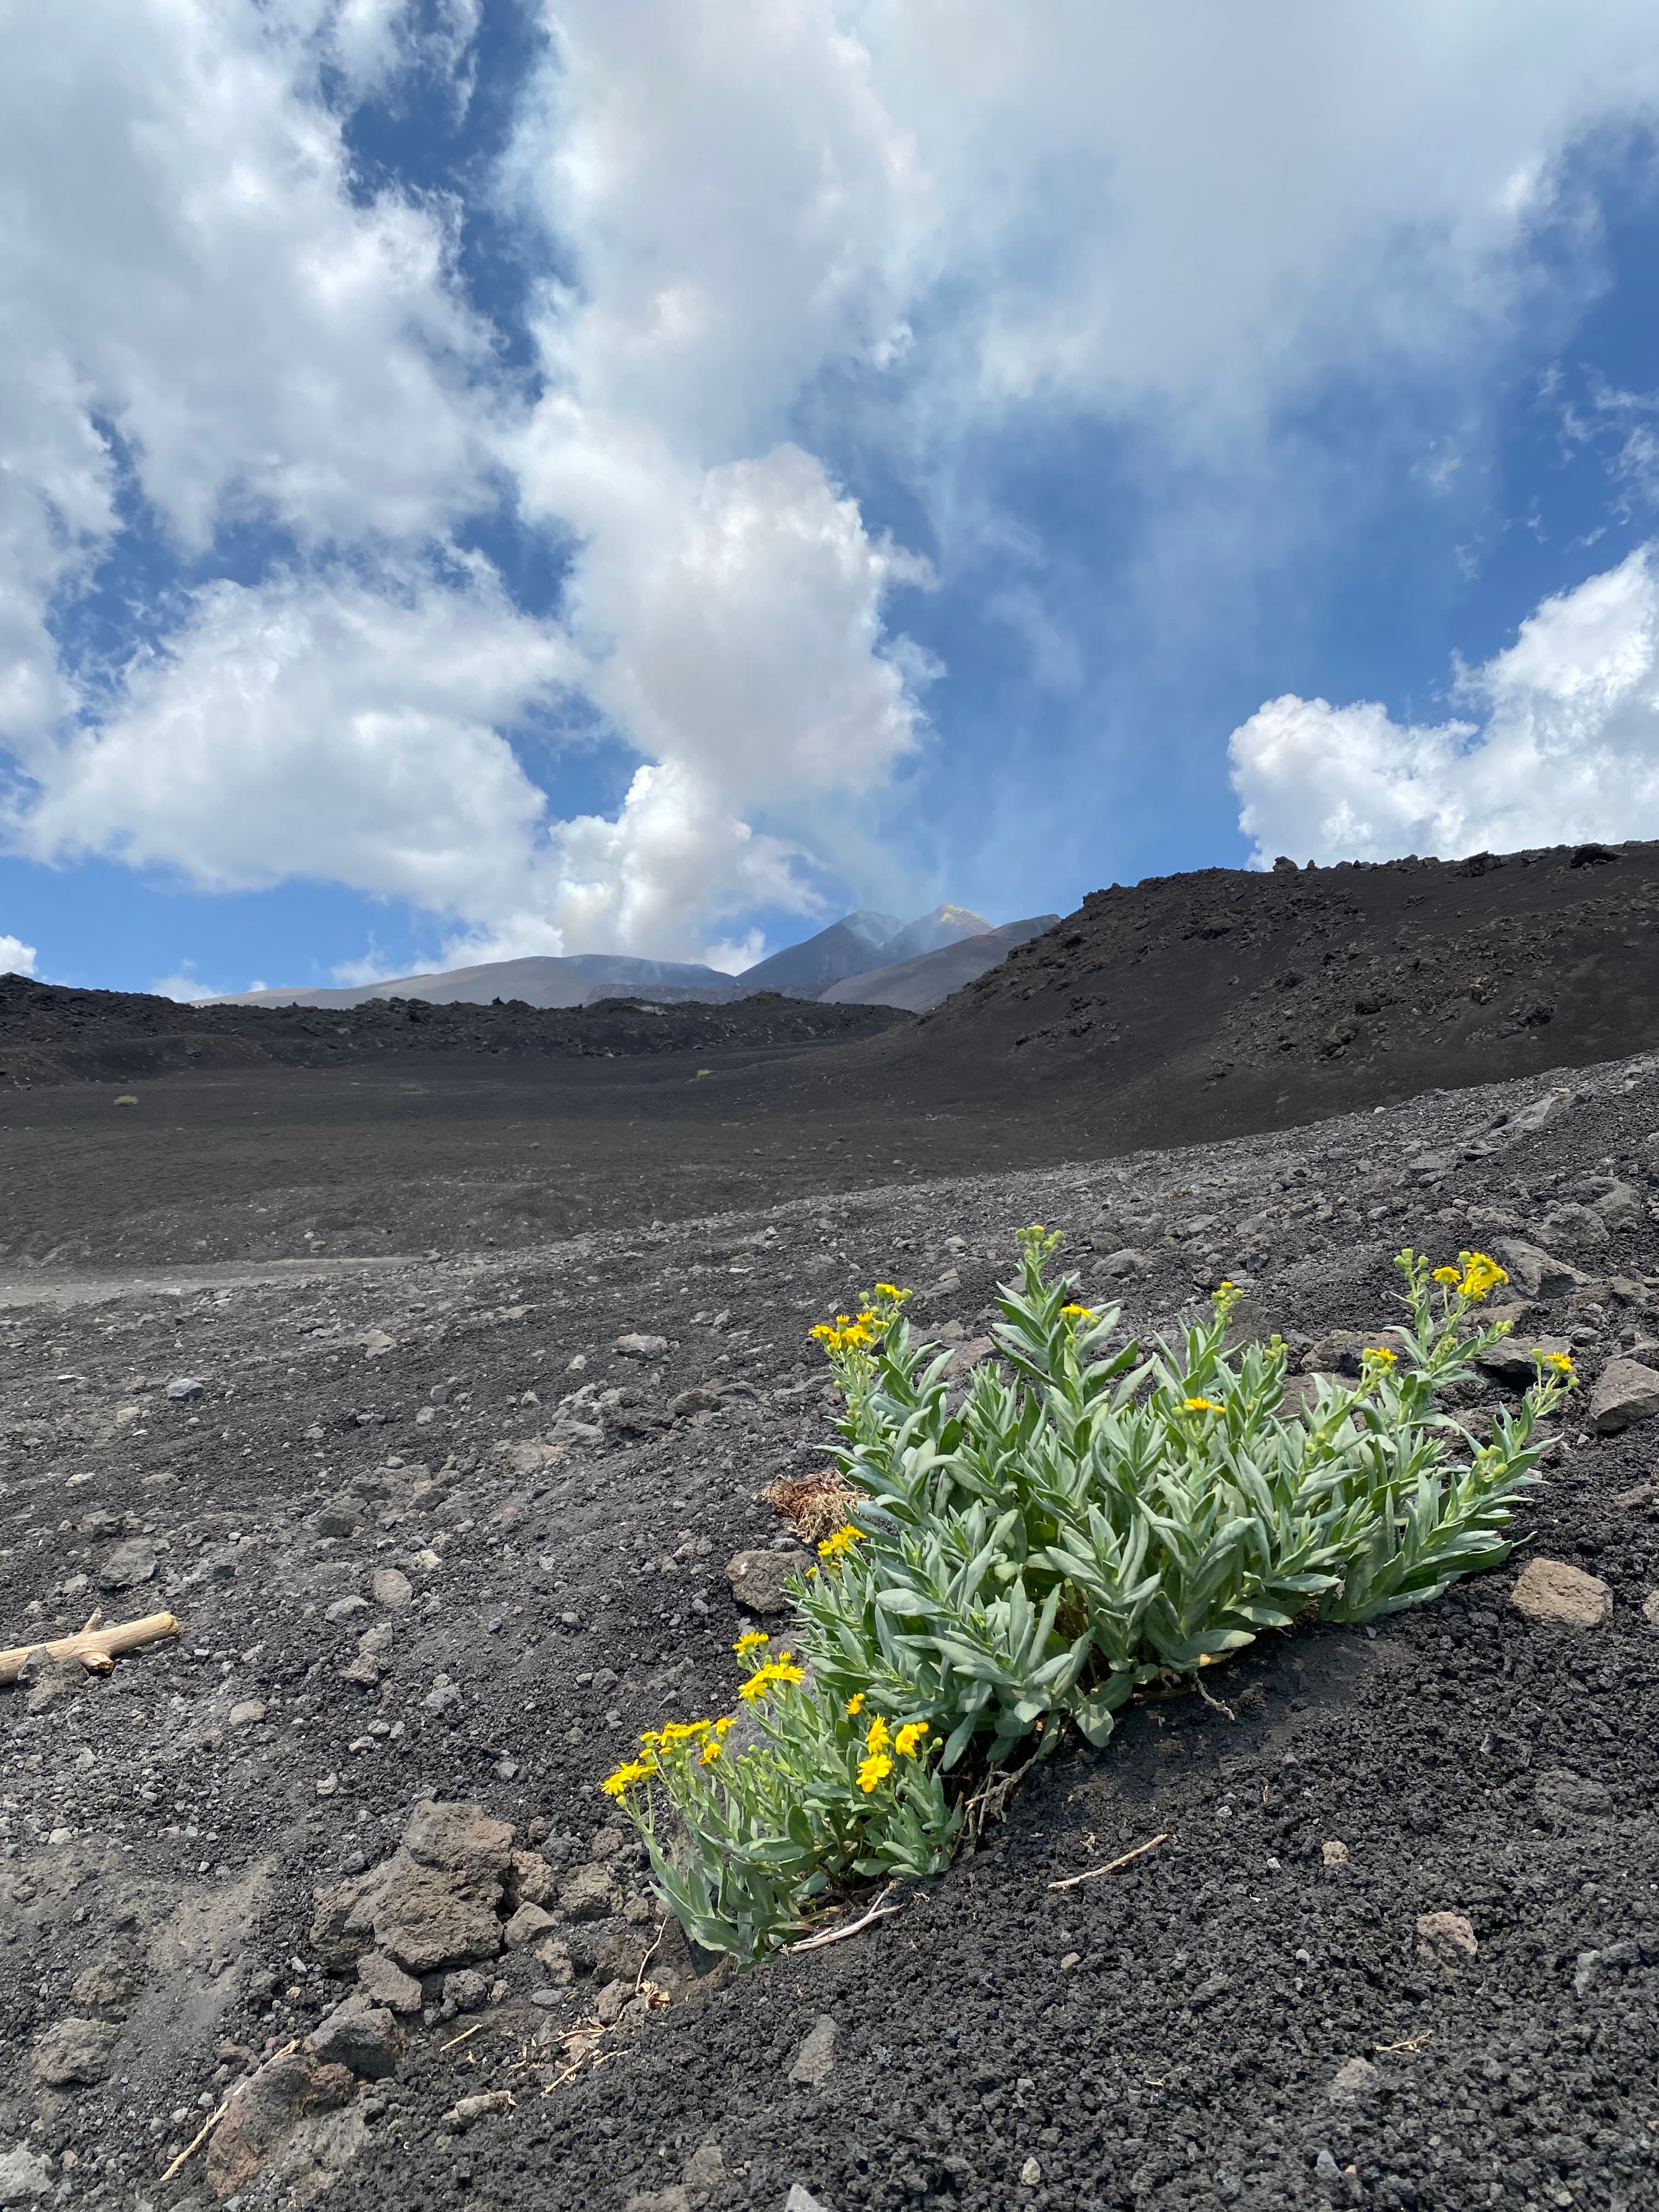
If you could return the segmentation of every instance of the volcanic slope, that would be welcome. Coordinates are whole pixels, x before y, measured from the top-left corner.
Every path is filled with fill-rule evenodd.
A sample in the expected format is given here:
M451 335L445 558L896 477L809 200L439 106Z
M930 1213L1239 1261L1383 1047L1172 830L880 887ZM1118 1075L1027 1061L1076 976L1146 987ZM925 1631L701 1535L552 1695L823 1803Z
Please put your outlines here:
M97 1680L46 1669L0 1697L7 1752L0 1862L0 2173L14 2199L105 2209L326 2203L345 2212L475 2203L498 2212L780 2212L794 2181L835 2212L1192 2212L1561 2205L1629 2212L1659 2202L1659 1713L1657 1418L1602 1435L1581 1400L1559 1430L1507 1565L1364 1631L1270 1632L1206 1678L1212 1697L1148 1698L1100 1753L1068 1747L1028 1781L979 1851L846 1943L710 1978L653 1911L639 1852L597 1785L640 1729L726 1706L740 1629L727 1559L786 1536L757 1492L821 1464L830 1408L807 1326L878 1276L915 1285L917 1322L973 1359L1025 1220L1061 1227L1087 1297L1124 1298L1126 1327L1169 1328L1220 1271L1248 1279L1254 1327L1281 1328L1307 1366L1329 1365L1390 1318L1395 1249L1533 1246L1530 1330L1571 1337L1588 1388L1627 1357L1659 1403L1659 1057L1524 1079L1225 1145L800 1200L781 1163L769 1199L740 1214L611 1230L513 1255L406 1266L374 1280L270 1282L15 1308L0 1336L0 1644L173 1607L185 1632ZM1536 1620L1514 1602L1521 1568L1555 1560L1604 1586L1578 1626ZM1497 1376L1460 1389L1455 1418L1477 1425L1514 1400ZM380 2002L332 2017L362 1973ZM635 2001L642 1974L672 1997L663 2010ZM243 2082L209 2144L191 2142Z
M1659 1039L1659 843L1644 843L1328 868L1196 872L1092 893L1076 912L903 1031L861 1047L857 1059L902 1097L927 1087L953 1109L970 1098L1017 1115L1042 1096L1073 1115L1079 1152L1208 1139L1300 1122L1407 1096L1633 1053Z

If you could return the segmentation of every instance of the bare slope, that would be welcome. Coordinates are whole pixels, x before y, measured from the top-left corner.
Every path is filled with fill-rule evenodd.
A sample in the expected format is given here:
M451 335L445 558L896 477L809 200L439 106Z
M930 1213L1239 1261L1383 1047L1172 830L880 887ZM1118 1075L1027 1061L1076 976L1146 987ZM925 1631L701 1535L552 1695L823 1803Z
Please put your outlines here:
M878 1042L866 1051L901 1090L1011 1101L1040 1095L1070 1102L1082 1146L1203 1139L1291 1123L1414 1094L1632 1053L1659 1037L1659 843L1630 844L1423 862L1256 872L1210 870L1091 893L1079 910L923 1018L913 1033Z
M1659 1244L1644 1200L1658 1123L1655 1061L1595 1070L1540 1125L1535 1081L1309 1129L1107 1164L799 1199L793 1162L775 1161L751 1211L651 1226L655 1193L609 1231L504 1258L477 1253L374 1279L240 1285L12 1311L0 1332L0 1641L170 1607L186 1633L105 1680L0 1691L0 2159L24 2202L199 2212L230 2198L335 2212L781 2212L791 2183L839 2212L1468 2212L1571 2203L1588 2212L1635 2212L1655 2203L1654 2051L1659 2041L1659 1643L1643 1615L1659 1564L1650 1419L1603 1436L1575 1407L1522 1516L1523 1555L1373 1636L1331 1627L1267 1635L1206 1677L1207 1700L1154 1693L1101 1753L1067 1745L1024 1781L1004 1822L942 1880L901 1889L892 1915L852 1940L738 1978L693 1978L697 1964L653 1917L633 1840L596 1787L638 1729L724 1709L735 1679L730 1645L748 1624L724 1569L778 1527L755 1493L821 1463L829 1410L805 1330L861 1284L887 1274L916 1285L919 1324L943 1342L981 1336L1013 1257L1010 1231L1035 1217L1066 1230L1090 1296L1122 1294L1137 1330L1169 1327L1212 1261L1254 1273L1258 1326L1372 1331L1391 1315L1389 1252L1408 1239L1439 1252L1517 1233L1549 1237L1582 1272L1528 1328L1568 1334L1593 1385L1605 1361L1659 1355ZM513 1899L501 1895L507 1832L472 1821L481 1896L412 2008L351 2048L359 2075L308 2072L293 2050L355 1986L337 1915L318 1905L386 1866L422 1800L465 1801L512 1827ZM1609 1617L1593 1627L1528 1619L1511 1600L1518 1570L1534 1555L1564 1562L1606 1585ZM258 2124L163 2179L237 2082ZM1513 1395L1496 1377L1459 1387L1455 1411L1477 1429ZM627 2014L575 2071L565 2037L580 2020ZM1132 1224L1147 1266L1113 1290L1109 1255ZM805 2038L835 2023L828 2071L795 2066ZM458 2133L458 2100L499 2091L499 2109ZM534 1892L546 1922L507 1930L508 1904ZM616 1348L631 1331L663 1340L655 1358ZM631 1996L648 1978L673 1998L653 2011Z

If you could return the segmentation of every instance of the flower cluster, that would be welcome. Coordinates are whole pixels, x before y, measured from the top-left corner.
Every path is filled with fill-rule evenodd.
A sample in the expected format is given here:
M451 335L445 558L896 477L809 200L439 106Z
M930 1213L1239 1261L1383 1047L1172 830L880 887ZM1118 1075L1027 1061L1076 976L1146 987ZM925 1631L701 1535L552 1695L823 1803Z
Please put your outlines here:
M623 1801L629 1789L660 1775L667 1765L695 1751L699 1765L712 1766L719 1757L725 1736L735 1724L736 1716L728 1715L690 1723L666 1723L661 1729L647 1731L640 1736L641 1755L623 1763L602 1782L602 1790L615 1801Z
M811 1339L822 1345L830 1358L863 1352L884 1337L890 1323L896 1317L912 1294L890 1283L880 1282L861 1301L858 1315L838 1314L833 1322L817 1323L808 1332Z
M808 1332L812 1340L822 1344L831 1355L866 1348L874 1341L878 1334L877 1316L868 1309L860 1312L855 1319L845 1314L837 1315L834 1323L818 1323Z
M769 1689L777 1685L800 1685L805 1679L804 1668L793 1662L791 1652L784 1649L775 1660L768 1661L756 1668L739 1688L738 1695L744 1702L751 1702L765 1695Z
M866 1736L863 1757L857 1770L858 1788L866 1796L871 1795L894 1771L895 1757L919 1759L930 1733L929 1723L923 1718L904 1723L895 1733L879 1713L872 1720ZM848 1704L848 1715L863 1705L861 1695Z
M845 1556L864 1540L863 1533L851 1523L845 1523L820 1542L817 1547L820 1559L829 1561Z
M1459 1255L1459 1267L1444 1266L1433 1271L1433 1279L1449 1287L1455 1296L1473 1304L1483 1301L1493 1289L1509 1281L1508 1273L1489 1256L1479 1252L1462 1251Z

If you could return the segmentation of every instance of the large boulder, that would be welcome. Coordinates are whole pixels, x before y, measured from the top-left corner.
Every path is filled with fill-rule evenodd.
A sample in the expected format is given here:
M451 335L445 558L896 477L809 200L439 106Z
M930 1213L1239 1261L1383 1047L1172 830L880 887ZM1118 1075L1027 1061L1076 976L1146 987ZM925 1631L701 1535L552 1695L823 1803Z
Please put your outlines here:
M1476 1364L1486 1372L1513 1386L1523 1388L1536 1381L1538 1375L1537 1358L1547 1355L1570 1353L1571 1347L1565 1338L1511 1336L1502 1340L1478 1357Z
M424 1801L416 1808L398 1853L380 1866L316 1895L316 1910L310 1934L311 1947L332 1971L348 1969L373 1949L408 1974L417 1976L496 1956L501 1948L503 1883L512 1856L512 1829L476 1804Z

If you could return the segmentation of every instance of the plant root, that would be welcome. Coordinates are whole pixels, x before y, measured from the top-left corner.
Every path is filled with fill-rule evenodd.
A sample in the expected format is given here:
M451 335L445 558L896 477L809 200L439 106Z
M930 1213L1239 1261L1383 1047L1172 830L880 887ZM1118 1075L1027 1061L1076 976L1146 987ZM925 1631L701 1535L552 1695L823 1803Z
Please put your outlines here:
M1115 1872L1170 1839L1166 1831L1101 1867L1088 1869L1076 1875L1051 1881L1046 1887L1050 1890L1064 1890Z

